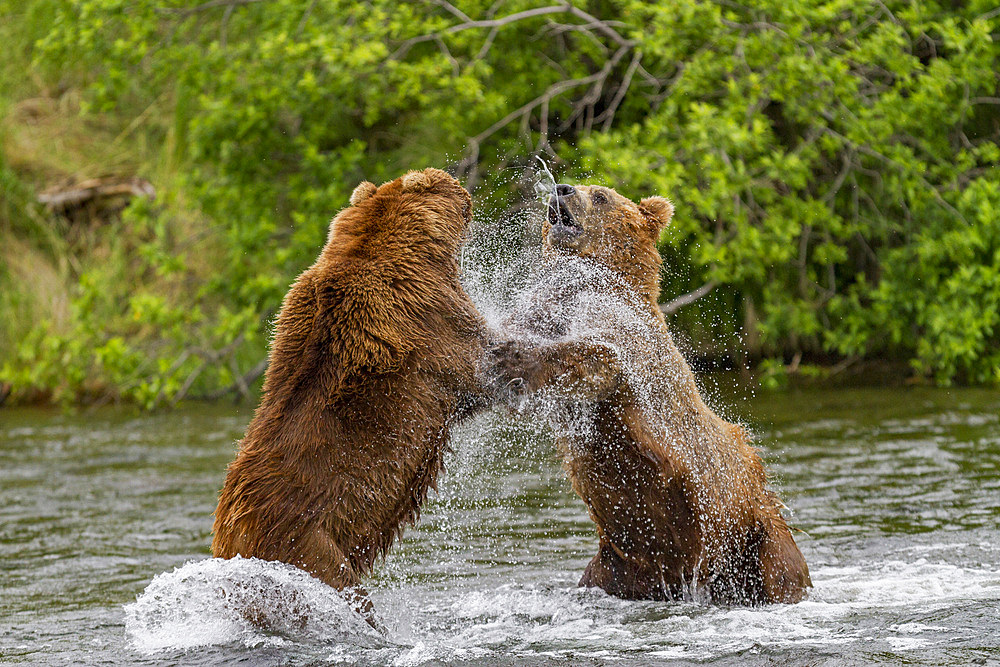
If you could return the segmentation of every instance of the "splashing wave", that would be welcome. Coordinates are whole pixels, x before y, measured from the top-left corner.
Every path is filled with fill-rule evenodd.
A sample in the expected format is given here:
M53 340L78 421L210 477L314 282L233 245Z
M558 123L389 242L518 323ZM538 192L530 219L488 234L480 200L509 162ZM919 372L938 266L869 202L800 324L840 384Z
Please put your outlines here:
M230 560L212 559L192 562L156 576L134 603L125 606L126 630L136 648L146 654L168 649L187 649L202 646L234 644L250 647L282 645L293 637L297 641L333 641L372 647L383 641L349 605L338 592L301 570L282 563L236 557Z

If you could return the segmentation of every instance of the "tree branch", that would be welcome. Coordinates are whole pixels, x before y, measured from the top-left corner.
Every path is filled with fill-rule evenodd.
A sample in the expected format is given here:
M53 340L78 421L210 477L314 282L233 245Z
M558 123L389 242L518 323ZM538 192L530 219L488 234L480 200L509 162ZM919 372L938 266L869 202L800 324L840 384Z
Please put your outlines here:
M718 282L714 279L692 291L675 298L670 301L659 306L662 313L666 315L672 314L681 308L694 302L710 293L717 285Z
M827 127L823 131L842 140L856 151L877 159L898 169L908 172L912 171L909 167L880 152L865 145L853 141L841 133ZM962 213L944 199L939 190L930 183L922 174L913 172L924 187L929 191L940 206L948 211L964 224L968 225L968 222Z
M217 390L206 395L205 398L209 400L216 400L230 393L239 392L245 397L249 394L249 386L259 378L266 371L268 364L268 359L266 358L259 362L245 374L238 376L234 383L227 387Z
M435 4L445 9L460 20L467 22L471 22L472 20L469 16L460 10L451 3L446 0L434 0L434 4Z
M632 60L618 89L614 97L608 107L595 121L600 123L603 119L602 131L607 132L610 128L616 112L629 88L633 77L641 61L642 52L637 50L633 55Z
M538 106L546 102L550 102L557 95L568 90L597 82L605 75L602 71L586 77L558 82L549 86L544 93L511 112L468 141L472 144L477 145L514 120L520 118Z
M470 20L452 26L436 33L413 37L405 41L389 56L389 60L398 59L404 56L411 48L417 44L437 39L443 36L450 35L470 29L487 28L497 28L529 18L551 14L567 12L567 6L547 6L518 12L498 19ZM241 0L245 1L260 1L258 0ZM211 0L215 3L220 0Z
M258 2L268 1L266 0L210 0L198 6L187 8L157 8L156 11L162 13L174 14L182 16L187 16L210 9L220 7L226 7L231 8L237 6L252 4Z

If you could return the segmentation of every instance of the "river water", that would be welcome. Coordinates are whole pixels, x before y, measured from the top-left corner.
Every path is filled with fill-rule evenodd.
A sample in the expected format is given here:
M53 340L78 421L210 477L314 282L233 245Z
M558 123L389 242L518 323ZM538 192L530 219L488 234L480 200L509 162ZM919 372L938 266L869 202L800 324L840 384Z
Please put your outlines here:
M224 471L251 413L228 405L196 406L153 416L125 410L82 411L73 415L36 409L0 410L0 662L35 664L487 664L865 664L991 664L1000 662L1000 392L899 388L794 391L714 400L730 418L743 420L755 432L794 524L815 585L807 602L756 609L724 608L687 603L624 602L575 585L597 544L584 505L573 495L549 441L489 415L459 431L439 493L432 495L419 526L410 529L369 585L386 630L377 635L347 612L335 592L295 571L255 561L221 562L209 559L211 516ZM268 635L249 625L227 603L239 594L280 613L304 606L312 611L307 623Z

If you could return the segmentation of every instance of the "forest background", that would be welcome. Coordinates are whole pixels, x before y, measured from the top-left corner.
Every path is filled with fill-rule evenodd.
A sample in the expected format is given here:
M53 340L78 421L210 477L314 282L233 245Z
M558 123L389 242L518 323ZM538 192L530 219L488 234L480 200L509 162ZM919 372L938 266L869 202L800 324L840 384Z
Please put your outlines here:
M909 381L1000 385L1000 12L994 0L960 2L853 0L504 1L140 0L0 0L0 384L13 389L12 400L78 402L123 400L154 408L186 398L250 394L264 367L270 323L289 284L317 255L330 220L360 180L386 181L413 167L446 166L482 201L498 212L525 202L541 155L563 181L604 183L633 198L660 193L674 200L678 213L662 240L664 301L691 296L669 316L693 354L756 367L766 384L780 384L790 373L827 375L873 359L895 363ZM94 177L135 191L124 210L70 209L59 195Z

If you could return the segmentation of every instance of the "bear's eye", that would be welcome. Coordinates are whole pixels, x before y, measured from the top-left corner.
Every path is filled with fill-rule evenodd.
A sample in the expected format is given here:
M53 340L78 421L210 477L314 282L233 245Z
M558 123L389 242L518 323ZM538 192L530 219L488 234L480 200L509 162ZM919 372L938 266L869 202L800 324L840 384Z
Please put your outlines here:
M606 194L600 191L595 191L592 196L592 200L595 205L600 205L607 204L609 200Z

